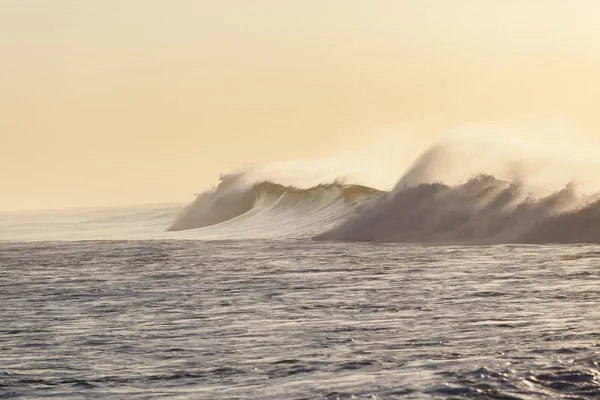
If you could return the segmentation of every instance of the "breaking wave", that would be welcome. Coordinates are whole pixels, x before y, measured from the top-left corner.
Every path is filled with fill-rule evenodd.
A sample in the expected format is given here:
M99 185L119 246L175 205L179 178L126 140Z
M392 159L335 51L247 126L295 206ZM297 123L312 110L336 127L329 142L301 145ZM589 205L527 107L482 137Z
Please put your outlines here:
M177 231L202 228L203 237L216 238L244 238L309 237L330 228L344 219L364 200L381 193L379 190L365 186L336 182L318 185L308 188L288 186L269 181L262 181L251 184L244 183L244 176L238 175L222 175L220 184L212 190L199 194L194 202L185 208L168 230Z
M254 238L291 238L310 237L318 241L354 241L452 244L541 243L561 243L600 242L600 197L593 195L584 196L578 193L574 184L568 184L562 189L544 196L534 194L534 190L519 181L509 181L482 174L462 184L452 185L436 182L402 186L387 192L365 186L335 182L301 189L264 180L244 187L236 176L223 177L220 185L212 190L201 194L178 217L168 230L175 231L198 229L202 237L211 239Z
M388 242L458 244L527 243L531 244L558 243L600 242L600 199L596 196L582 196L577 193L575 185L569 184L562 189L545 196L535 196L522 182L499 180L489 175L480 175L463 184L452 186L441 183L425 183L401 188L381 195L367 207L330 230L315 236L315 240Z
M399 161L415 160L401 167L402 174L395 187L386 191L356 184L346 184L339 181L304 188L284 185L273 179L259 179L268 168L223 176L218 187L201 194L182 212L168 230L175 231L195 229L194 235L200 238L219 239L268 238L272 239L310 237L314 240L459 244L542 243L600 243L600 179L595 173L600 167L593 144L582 140L563 140L564 136L545 135L542 140L528 140L519 132L511 137L509 131L473 126L453 133L416 153L417 157ZM306 172L317 166L312 164L294 171L283 168L290 175Z

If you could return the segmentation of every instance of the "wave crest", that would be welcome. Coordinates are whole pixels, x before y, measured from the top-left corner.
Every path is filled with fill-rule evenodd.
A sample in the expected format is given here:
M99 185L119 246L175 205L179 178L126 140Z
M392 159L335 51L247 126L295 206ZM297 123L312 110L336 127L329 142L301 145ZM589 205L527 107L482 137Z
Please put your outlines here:
M338 182L321 184L308 188L301 188L293 186L287 186L271 181L262 181L249 185L243 183L240 176L221 176L221 182L216 188L198 195L195 201L186 208L168 229L174 231L202 228L229 222L230 233L235 236L235 229L247 229L254 224L264 226L267 222L275 229L284 218L297 217L296 225L300 225L301 219L319 226L323 220L330 221L338 221L339 217L346 216L349 210L362 200L381 193L379 190L365 186ZM237 227L232 225L233 220L238 223ZM297 231L306 232L298 226Z

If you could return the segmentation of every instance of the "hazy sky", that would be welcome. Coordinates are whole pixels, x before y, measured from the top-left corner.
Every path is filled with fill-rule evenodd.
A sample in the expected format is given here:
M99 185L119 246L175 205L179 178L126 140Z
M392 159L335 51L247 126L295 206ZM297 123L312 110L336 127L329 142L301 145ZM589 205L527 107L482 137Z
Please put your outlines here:
M467 122L546 115L563 116L592 132L600 132L600 5L597 1L457 0L286 0L189 0L1 0L0 5L0 209L91 206L192 199L191 194L215 181L219 174L245 165L325 155L350 143L376 139L379 134L408 126L418 129L425 136Z

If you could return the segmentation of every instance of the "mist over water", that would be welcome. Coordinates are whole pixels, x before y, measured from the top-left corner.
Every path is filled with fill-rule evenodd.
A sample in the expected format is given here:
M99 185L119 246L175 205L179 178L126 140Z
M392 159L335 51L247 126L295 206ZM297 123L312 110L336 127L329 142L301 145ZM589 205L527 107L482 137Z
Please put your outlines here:
M471 124L445 133L432 143L426 145L415 140L391 144L389 135L382 143L375 142L370 148L379 147L379 152L371 153L365 145L361 164L350 161L356 152L326 160L290 162L257 167L226 176L216 188L202 193L180 215L171 226L170 231L211 227L212 232L230 232L233 236L263 237L262 229L269 230L268 236L276 238L314 234L313 240L443 243L564 243L600 241L600 235L592 227L600 221L598 195L600 180L596 173L600 164L595 156L597 145L583 133L560 119L515 125ZM391 169L398 171L394 183L384 183ZM349 200L347 191L358 191L361 195Z
M441 182L451 185L461 183L477 175L484 174L493 175L500 179L520 181L542 193L560 189L570 182L576 182L580 190L587 192L594 192L600 189L600 178L593 171L600 166L597 156L599 144L588 135L562 120L541 120L518 124L472 124L459 127L443 134L435 141L427 146L411 160L410 165L401 172L396 188L421 183Z
M236 240L255 239L297 239L454 244L600 242L600 237L595 228L600 221L600 177L596 172L600 170L599 145L588 135L561 119L540 119L517 123L464 125L440 134L433 140L424 140L414 132L388 133L360 143L341 144L326 157L268 163L223 173L216 187L201 191L190 204L174 204L89 211L72 211L61 213L6 214L0 221L0 240L166 239Z

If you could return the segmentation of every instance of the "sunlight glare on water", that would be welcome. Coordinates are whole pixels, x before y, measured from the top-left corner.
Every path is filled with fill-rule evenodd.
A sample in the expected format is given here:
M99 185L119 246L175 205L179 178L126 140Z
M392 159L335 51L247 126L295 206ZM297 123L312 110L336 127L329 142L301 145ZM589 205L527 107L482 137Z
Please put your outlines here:
M600 314L598 310L600 249L596 246L525 246L437 247L418 245L314 243L291 240L285 241L198 242L194 241L101 241L50 243L5 243L0 246L0 321L0 394L4 397L55 397L108 396L146 399L155 397L224 399L241 398L279 399L284 398L487 398L502 399L525 398L596 398L600 393L598 355Z

